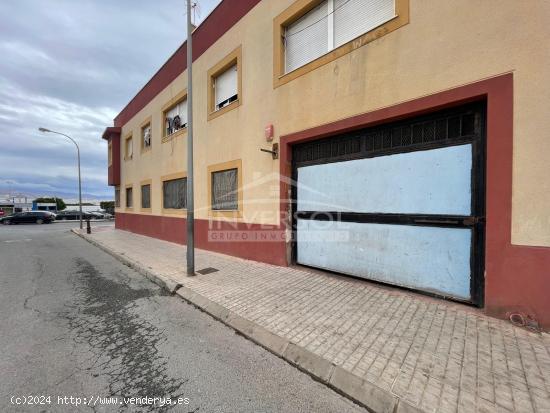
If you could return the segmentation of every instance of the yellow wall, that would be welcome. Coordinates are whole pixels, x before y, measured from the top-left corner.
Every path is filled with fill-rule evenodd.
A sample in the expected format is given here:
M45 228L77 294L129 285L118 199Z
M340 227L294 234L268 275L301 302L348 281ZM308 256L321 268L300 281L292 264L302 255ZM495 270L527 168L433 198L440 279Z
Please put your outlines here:
M550 182L548 175L550 160L550 93L548 87L550 83L550 2L541 0L518 1L514 0L464 0L458 1L410 0L410 23L340 58L275 89L273 85L273 19L291 4L294 0L263 0L201 56L194 64L195 205L197 218L208 218L207 191L207 166L242 158L244 193L243 222L277 224L279 215L279 193L276 179L271 178L279 171L279 161L258 149L269 147L264 138L264 125L274 123L276 143L279 136L416 98L510 71L514 71L514 150L512 242L516 244L550 246ZM135 183L134 213L139 212L139 181L152 179L152 214L161 215L161 176L186 170L186 135L161 144L162 116L161 107L187 86L185 71L123 127L122 137L132 130L136 139L133 161L121 161L121 189L128 183ZM207 71L240 44L242 47L242 106L207 122ZM140 125L147 116L152 116L153 132L153 149L142 156L139 150ZM126 201L121 190L121 206Z

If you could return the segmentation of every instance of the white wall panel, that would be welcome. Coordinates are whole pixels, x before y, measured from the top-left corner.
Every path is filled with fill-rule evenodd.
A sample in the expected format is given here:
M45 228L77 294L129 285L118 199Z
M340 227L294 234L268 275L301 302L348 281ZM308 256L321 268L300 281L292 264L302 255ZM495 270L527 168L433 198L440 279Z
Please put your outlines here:
M302 167L298 168L298 190L297 195L299 211L344 211L370 213L408 213L462 215L470 215L471 207L471 189L472 145L456 146L348 161Z
M421 290L433 292L466 300L470 299L470 256L471 230L464 228L449 228L339 222L316 221L298 219L297 224L297 262L302 264Z

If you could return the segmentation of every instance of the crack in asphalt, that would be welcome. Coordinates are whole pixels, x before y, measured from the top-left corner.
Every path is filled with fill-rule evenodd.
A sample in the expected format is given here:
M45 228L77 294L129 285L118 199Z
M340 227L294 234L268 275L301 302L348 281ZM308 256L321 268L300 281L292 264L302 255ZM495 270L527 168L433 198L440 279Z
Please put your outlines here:
M34 263L37 268L36 272L32 272L32 274L38 274L33 277L31 281L33 286L31 294L24 299L23 306L24 310L29 310L37 313L42 315L42 311L29 305L29 302L38 295L39 288L37 284L40 279L46 274L46 265L40 257L34 256Z
M77 292L75 306L65 314L71 329L74 333L76 342L87 344L95 356L88 359L86 370L95 370L108 377L109 387L109 396L128 397L169 397L173 399L183 397L182 387L189 379L170 377L167 371L168 361L159 351L159 346L167 340L166 335L154 325L136 315L137 300L162 295L170 295L162 290L134 289L128 285L129 279L120 282L105 277L87 260L79 258L75 259L76 271L75 287ZM160 411L167 410L168 406L147 407L143 406L141 410L151 410ZM128 408L135 412L137 406L121 406L120 410Z

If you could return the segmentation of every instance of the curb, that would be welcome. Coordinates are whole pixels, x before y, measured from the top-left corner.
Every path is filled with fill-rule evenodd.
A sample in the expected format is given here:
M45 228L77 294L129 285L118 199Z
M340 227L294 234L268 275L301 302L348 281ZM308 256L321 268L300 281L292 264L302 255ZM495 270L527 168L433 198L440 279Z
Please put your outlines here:
M110 255L119 261L143 275L151 281L168 291L170 294L174 294L181 285L173 280L155 273L145 268L140 264L133 261L124 256L124 253L120 253L106 247L74 229L70 229L73 233Z
M316 380L324 384L373 413L422 413L422 410L400 399L392 393L364 380L344 369L280 336L216 303L175 281L146 269L140 264L129 259L121 252L114 251L82 234L73 228L71 231L77 235L143 275L172 294L176 294L184 300L240 333L247 338L306 373Z

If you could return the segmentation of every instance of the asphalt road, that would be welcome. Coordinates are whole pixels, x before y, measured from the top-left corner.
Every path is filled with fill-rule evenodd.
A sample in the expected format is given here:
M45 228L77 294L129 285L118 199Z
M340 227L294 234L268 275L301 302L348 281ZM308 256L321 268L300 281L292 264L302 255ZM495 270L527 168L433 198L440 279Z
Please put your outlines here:
M359 412L364 410L233 331L175 296L169 296L151 282L68 231L78 223L55 223L50 225L0 226L0 411L42 412L47 411L152 411L205 412ZM140 402L153 402L144 397L160 397L155 406L137 405L132 397L141 398ZM161 405L168 398L179 405Z

